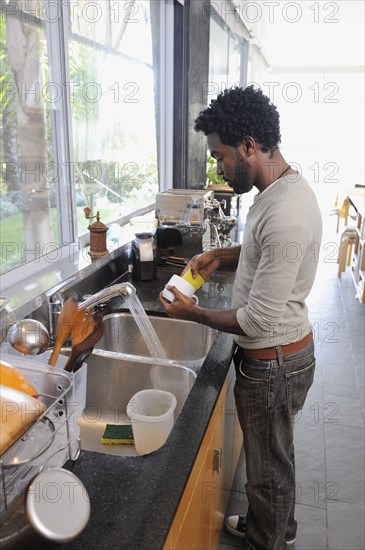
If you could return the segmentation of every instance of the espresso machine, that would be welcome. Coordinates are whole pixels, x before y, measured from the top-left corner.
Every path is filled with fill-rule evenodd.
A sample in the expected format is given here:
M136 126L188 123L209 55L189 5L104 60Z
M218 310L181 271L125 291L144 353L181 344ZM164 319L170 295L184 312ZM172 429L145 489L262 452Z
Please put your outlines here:
M236 216L226 216L223 211L221 202L214 198L214 191L209 189L196 190L190 189L172 189L156 194L156 216L159 222L159 231L173 229L179 233L180 242L186 255L192 255L212 248L229 246L233 244L228 235L236 223ZM177 237L174 243L179 242Z

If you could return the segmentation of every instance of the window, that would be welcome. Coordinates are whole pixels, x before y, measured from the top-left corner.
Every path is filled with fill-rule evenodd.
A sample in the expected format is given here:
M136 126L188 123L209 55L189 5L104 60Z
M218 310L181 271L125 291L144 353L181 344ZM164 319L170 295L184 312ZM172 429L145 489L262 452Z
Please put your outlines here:
M139 2L98 2L99 11L86 0L77 3L71 23L68 52L69 56L70 79L73 84L72 102L72 116L74 167L73 179L76 187L79 234L86 230L83 208L86 204L94 211L100 210L104 222L121 217L152 202L158 189L158 178L153 53L150 5L149 1Z
M248 42L241 36L230 29L216 12L212 12L210 19L209 69L208 105L217 95L217 94L227 88L235 85L244 86L247 81L247 72ZM216 173L217 164L208 151L207 174L207 184L224 184L224 179Z
M210 21L210 42L209 51L210 55L209 74L209 82L213 84L216 89L214 95L216 95L217 91L222 91L227 85L229 54L229 33L228 28L220 23L218 16L213 16L212 14Z
M2 17L0 26L0 51L1 67L0 116L1 132L0 137L1 159L0 186L1 246L1 273L8 271L20 264L43 254L52 242L56 246L60 246L60 236L58 230L58 212L56 208L50 208L50 191L49 186L50 172L54 158L50 104L42 97L49 78L49 68L44 21L34 17Z
M17 4L3 0L0 24L0 147L1 155L0 178L0 224L1 236L0 273L5 273L76 241L86 230L88 223L84 217L83 208L89 205L94 215L98 209L104 223L111 222L153 202L159 187L159 170L157 158L156 90L159 77L159 57L160 3L152 0L82 1L63 3L59 0L25 0Z
M248 45L247 41L241 36L231 30L217 13L212 12L210 19L210 39L209 52L210 56L209 71L209 79L210 85L208 99L208 103L220 92L226 88L235 85L245 86L247 79L247 67Z

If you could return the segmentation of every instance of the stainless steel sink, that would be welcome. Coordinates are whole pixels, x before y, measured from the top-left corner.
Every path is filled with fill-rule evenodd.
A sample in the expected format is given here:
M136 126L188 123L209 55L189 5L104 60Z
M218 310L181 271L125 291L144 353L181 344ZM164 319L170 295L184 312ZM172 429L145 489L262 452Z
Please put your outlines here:
M165 351L167 359L190 366L201 366L218 332L206 326L192 322L149 315L150 320ZM127 312L105 315L104 320L105 333L97 345L98 349L142 357L149 357L150 355L144 340L131 314ZM97 354L98 350L93 351Z
M101 355L93 355L88 358L86 407L83 416L78 422L80 426L81 445L82 449L117 455L135 455L134 446L124 445L105 445L100 442L107 423L112 424L130 423L130 419L126 414L126 406L133 395L137 392L144 389L159 389L172 392L177 397L177 406L175 410L175 421L194 383L196 375L192 370L186 367L173 364L145 363L141 361L131 361L120 356L109 357Z

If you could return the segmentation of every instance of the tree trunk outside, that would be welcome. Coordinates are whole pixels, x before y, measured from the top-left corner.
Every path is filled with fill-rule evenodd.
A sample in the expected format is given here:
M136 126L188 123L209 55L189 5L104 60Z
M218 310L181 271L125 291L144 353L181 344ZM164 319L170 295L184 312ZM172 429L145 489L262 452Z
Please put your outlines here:
M20 184L20 175L18 171L13 168L19 166L18 150L17 143L17 126L15 113L16 103L11 98L3 110L2 148L4 155L6 182L9 191L18 191L21 189Z
M17 88L17 115L20 173L20 181L23 198L24 240L25 251L39 250L40 254L45 252L44 247L51 241L52 237L49 202L49 192L46 179L47 152L45 108L42 99L42 88L43 84L41 70L41 47L39 30L14 18L7 18L7 43L9 59ZM30 9L34 2L30 0L27 5ZM30 92L38 89L38 95Z

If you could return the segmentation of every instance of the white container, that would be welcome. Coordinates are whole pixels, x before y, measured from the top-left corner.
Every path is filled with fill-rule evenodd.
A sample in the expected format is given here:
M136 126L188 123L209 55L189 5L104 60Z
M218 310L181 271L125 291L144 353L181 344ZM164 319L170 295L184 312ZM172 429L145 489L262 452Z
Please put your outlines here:
M147 389L139 392L134 395L129 402L126 410L128 415L131 419L136 452L141 455L153 452L162 446L165 442L174 424L174 412L177 401L175 395L169 392L155 389Z
M181 276L174 274L170 279L162 292L163 297L170 302L172 302L175 300L175 296L172 291L167 288L168 286L175 287L181 292L187 296L193 299L198 306L199 301L198 297L194 294L195 288Z

